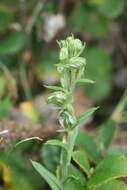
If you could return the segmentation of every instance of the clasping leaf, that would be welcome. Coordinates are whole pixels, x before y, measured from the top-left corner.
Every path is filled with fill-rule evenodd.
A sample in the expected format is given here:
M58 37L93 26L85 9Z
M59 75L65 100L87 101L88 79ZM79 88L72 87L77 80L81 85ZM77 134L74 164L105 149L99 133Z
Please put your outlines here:
M94 113L99 107L94 107L90 109L89 109L83 113L79 116L77 118L77 125L81 124L81 123L87 119L88 119L88 117Z
M66 151L67 149L66 145L61 142L61 141L53 139L54 140L49 140L44 144L54 145L59 146L65 149Z
M95 82L95 81L85 78L86 79L82 79L76 80L76 83L78 83L82 84L87 83L94 84Z
M45 87L52 90L60 91L65 92L65 89L61 87L55 86L50 86L44 85L44 87Z

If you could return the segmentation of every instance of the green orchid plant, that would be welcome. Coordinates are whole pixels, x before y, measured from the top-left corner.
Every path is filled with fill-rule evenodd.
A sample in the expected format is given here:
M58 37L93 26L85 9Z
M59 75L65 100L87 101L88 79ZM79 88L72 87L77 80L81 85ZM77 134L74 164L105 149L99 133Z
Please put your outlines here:
M60 80L61 86L46 86L47 88L55 91L47 96L47 103L55 105L58 109L58 119L60 124L60 128L58 132L63 134L63 138L62 141L55 139L49 140L45 143L49 145L60 146L61 150L60 161L56 171L56 175L47 170L44 166L32 160L32 164L34 167L46 181L52 190L108 190L118 190L119 187L122 187L121 190L127 187L123 182L114 179L123 176L127 176L127 158L122 155L115 155L108 157L101 161L100 157L96 162L96 168L91 167L91 163L88 155L84 152L82 150L74 151L76 140L78 133L78 126L92 114L97 110L97 107L92 108L77 116L74 113L74 109L72 105L74 98L74 92L77 85L81 83L95 83L93 81L84 77L84 73L86 65L86 59L83 57L81 55L84 50L85 46L79 39L75 39L73 35L63 40L57 42L60 48L59 61L58 65L56 63L57 70L60 76ZM73 161L80 167L75 167L72 163L72 159Z

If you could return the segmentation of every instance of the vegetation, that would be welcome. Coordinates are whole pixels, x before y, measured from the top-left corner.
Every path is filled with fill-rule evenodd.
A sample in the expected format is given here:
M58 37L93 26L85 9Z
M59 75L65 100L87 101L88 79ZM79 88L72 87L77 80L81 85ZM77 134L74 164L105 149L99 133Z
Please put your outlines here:
M59 132L65 133L64 134L62 142L55 139L47 141L46 144L58 146L62 148L60 159L60 164L56 170L56 177L40 164L36 162L32 161L34 167L47 182L50 186L52 190L74 190L79 189L83 190L102 189L102 190L108 188L112 189L119 188L121 182L121 187L126 188L127 187L124 183L114 179L121 177L127 176L127 158L122 155L114 155L106 157L104 160L101 160L96 151L94 156L98 159L93 158L93 162L97 163L96 168L91 167L89 163L89 159L87 155L84 151L73 151L76 139L77 138L79 145L83 135L77 137L78 133L78 126L92 114L97 108L92 108L83 113L77 117L74 115L74 111L72 105L73 100L74 96L74 91L76 84L81 83L94 83L94 81L83 77L84 72L86 64L85 58L79 56L83 51L85 47L78 38L76 39L72 36L58 42L60 49L60 53L59 57L60 63L56 64L58 73L59 71L60 77L61 87L53 86L46 86L50 89L55 90L55 92L50 94L47 99L47 103L53 104L57 106L59 111L59 122L61 126ZM72 156L74 161L75 161L86 175L86 177L71 164L71 160ZM88 134L88 139L83 139L83 143L85 140L87 141L81 145L88 144L88 149L90 146L89 141L91 137ZM110 140L107 135L103 145L108 146ZM109 134L109 138L112 134L112 128L115 128L113 123L111 123ZM94 153L92 149L90 153Z
M127 47L126 35L127 29L126 23L127 13L126 15L127 4L126 0L84 0L80 1L70 0L7 0L1 0L0 3L0 115L0 189L13 190L50 190L55 180L61 185L54 184L56 188L65 188L65 184L67 190L75 189L116 190L123 190L127 189L126 181L127 131L126 122L127 124L127 70L126 65L127 55L126 51ZM43 171L43 180L32 166L30 160L34 161L35 165L39 163ZM49 172L53 179L46 178L46 172ZM106 176L106 167L110 170ZM58 51L60 47L60 52L58 57Z

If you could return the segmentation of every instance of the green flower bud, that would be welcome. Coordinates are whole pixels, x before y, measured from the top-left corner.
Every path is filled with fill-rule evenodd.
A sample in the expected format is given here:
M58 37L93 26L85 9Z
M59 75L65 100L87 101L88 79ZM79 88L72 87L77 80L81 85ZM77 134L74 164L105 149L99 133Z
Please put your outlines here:
M66 101L66 96L63 92L59 91L57 92L51 93L47 98L47 102L48 104L52 104L56 105L60 107L62 107Z
M76 123L76 117L72 114L70 113L66 110L62 110L59 115L59 122L61 126L65 129L73 129L71 128L75 127Z
M76 39L72 38L74 39L69 39L68 43L69 43L70 48L70 52L71 56L69 57L76 57L80 55L85 47L86 46L82 45L82 42L78 39Z
M74 39L74 36L72 36L68 37L66 40L62 40L59 42L58 43L61 49L60 52L60 59L62 60L66 58L70 58L79 56L82 52L85 47L79 39Z
M82 57L74 57L69 60L69 64L67 64L71 67L76 68L80 68L85 66L86 64L86 59Z
M64 47L62 49L61 47L60 56L60 60L64 60L68 58L68 49Z

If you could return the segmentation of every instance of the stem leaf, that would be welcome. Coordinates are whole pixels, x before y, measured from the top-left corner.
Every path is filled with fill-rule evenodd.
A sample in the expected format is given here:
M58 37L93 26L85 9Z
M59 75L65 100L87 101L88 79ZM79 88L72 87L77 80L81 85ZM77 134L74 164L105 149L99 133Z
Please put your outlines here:
M44 87L45 87L52 90L60 91L65 92L65 89L61 87L55 86L50 86L44 85Z
M88 119L88 117L92 115L99 107L94 107L90 109L89 109L83 113L79 116L77 118L77 125L81 124L81 123L87 119Z
M57 178L45 168L40 164L34 161L31 161L33 166L41 176L42 176L52 189L53 190L61 190L61 185Z
M66 145L61 142L61 141L53 139L54 140L49 140L44 144L53 145L59 146L65 149L66 151L67 149Z
M76 80L76 83L78 83L82 84L87 83L94 84L95 82L95 81L85 78L86 79L82 79Z

